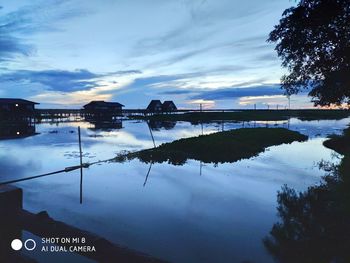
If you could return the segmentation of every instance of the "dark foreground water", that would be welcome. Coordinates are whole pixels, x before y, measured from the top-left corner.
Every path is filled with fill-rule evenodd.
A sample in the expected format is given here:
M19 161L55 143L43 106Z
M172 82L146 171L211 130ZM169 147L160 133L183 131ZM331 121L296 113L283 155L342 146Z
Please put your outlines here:
M272 258L265 249L262 240L269 232L273 224L278 221L276 206L277 191L285 184L301 192L312 185L318 184L325 173L318 168L318 164L322 159L337 164L340 158L332 151L324 147L322 143L329 134L340 133L350 121L350 119L335 121L301 121L293 119L289 122L257 122L245 123L244 127L284 127L296 130L309 136L309 141L271 147L256 157L238 162L214 165L189 160L184 166L175 166L167 164L153 164L148 177L149 165L135 160L123 163L103 163L84 170L83 191L83 203L80 205L80 175L78 171L36 179L15 184L24 190L24 208L35 213L45 210L55 219L95 233L121 245L140 251L171 262L273 262ZM137 150L152 147L153 143L146 122L123 121L121 125L110 127L98 127L86 122L77 122L42 124L36 125L35 129L38 134L24 138L0 140L0 180L5 181L53 171L79 164L77 129L79 125L82 129L84 163L111 158L124 150ZM156 144L172 141L176 139L223 130L242 127L243 123L218 123L199 125L179 122L175 123L157 123L152 125ZM69 254L27 252L28 255L42 262L92 262L80 256ZM34 237L29 233L24 233L24 237Z

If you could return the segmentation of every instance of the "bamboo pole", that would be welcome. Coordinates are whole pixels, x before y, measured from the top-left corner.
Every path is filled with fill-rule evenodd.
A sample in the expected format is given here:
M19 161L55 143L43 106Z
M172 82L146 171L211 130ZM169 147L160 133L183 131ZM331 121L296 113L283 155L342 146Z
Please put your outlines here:
M81 137L81 133L80 126L78 126L78 134L79 144L80 160L80 204L82 204L82 189L83 173L83 169L82 154Z

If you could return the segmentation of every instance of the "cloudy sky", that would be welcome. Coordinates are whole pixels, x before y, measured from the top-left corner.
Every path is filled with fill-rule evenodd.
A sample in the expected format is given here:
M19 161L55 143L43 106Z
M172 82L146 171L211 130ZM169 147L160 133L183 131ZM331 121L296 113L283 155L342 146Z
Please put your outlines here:
M91 100L117 101L129 108L144 108L151 99L173 100L181 107L198 107L198 103L203 102L207 107L226 108L252 108L254 104L262 108L288 105L279 87L279 79L283 73L273 45L266 43L267 35L280 18L283 11L295 3L289 0L251 0L247 1L235 0L46 0L12 0L0 3L0 97L20 97L40 102L42 107L78 107ZM310 105L305 95L292 97L292 107L304 107Z

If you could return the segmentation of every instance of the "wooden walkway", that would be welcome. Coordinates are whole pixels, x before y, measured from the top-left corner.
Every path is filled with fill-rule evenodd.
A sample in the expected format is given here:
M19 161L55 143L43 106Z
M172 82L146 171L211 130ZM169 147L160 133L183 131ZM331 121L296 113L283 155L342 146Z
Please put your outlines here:
M78 117L83 117L84 115L84 110L78 109L36 109L35 112L36 112L36 116L42 118L63 118L75 116Z
M78 117L84 117L89 114L83 109L36 109L35 112L37 117L45 119L46 118L57 118ZM204 110L196 109L180 109L173 112L170 112L175 114L177 113L196 112L228 112L241 111L243 110L229 109L202 109ZM145 109L123 109L121 113L123 114L118 113L114 116L120 115L125 116L136 115L140 115L155 114Z

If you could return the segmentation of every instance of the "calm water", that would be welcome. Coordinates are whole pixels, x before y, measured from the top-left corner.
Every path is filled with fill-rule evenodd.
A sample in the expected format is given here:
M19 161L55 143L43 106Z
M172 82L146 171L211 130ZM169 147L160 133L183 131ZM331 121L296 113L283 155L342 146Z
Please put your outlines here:
M175 166L167 164L153 164L146 182L146 175L150 165L135 160L124 163L103 163L84 170L83 193L83 204L79 203L80 176L78 171L17 183L24 190L24 208L32 212L48 211L50 216L64 222L93 232L121 245L173 262L274 262L260 241L270 232L272 226L278 219L276 213L276 193L285 184L301 191L319 182L324 172L319 170L317 165L320 160L327 160L336 163L340 160L334 152L323 147L322 143L328 134L339 133L350 123L350 118L337 121L300 121L292 118L290 122L257 122L245 123L244 127L284 127L296 130L309 136L309 141L271 147L256 157L238 162L217 165L191 161L182 166ZM57 123L36 125L37 135L19 139L0 140L0 155L1 181L25 177L53 171L79 164L77 137L77 126L82 127L84 162L91 162L110 158L124 150L137 150L152 147L153 143L146 122L122 121L122 127L100 128L86 122ZM180 138L193 136L242 127L243 123L218 123L199 125L192 125L185 122L152 124L155 141L157 145ZM34 256L41 262L61 262L65 260L73 262L91 262L81 257L73 255L42 254Z

